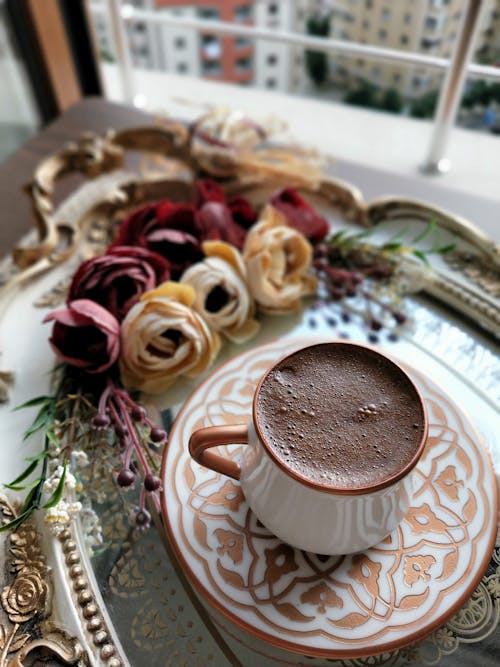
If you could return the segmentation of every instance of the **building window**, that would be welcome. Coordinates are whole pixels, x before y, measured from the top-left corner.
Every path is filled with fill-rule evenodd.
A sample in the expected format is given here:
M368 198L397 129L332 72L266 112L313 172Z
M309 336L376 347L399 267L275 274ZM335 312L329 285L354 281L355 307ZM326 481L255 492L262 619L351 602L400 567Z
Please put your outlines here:
M370 26L370 22L366 20L362 22L362 28L365 30L369 29Z
M220 11L216 8L198 8L198 14L200 18L208 20L218 20L220 17Z
M274 54L269 54L267 57L267 64L270 65L276 65L277 61L278 60L276 55Z
M276 86L276 80L273 78L270 78L266 79L266 87L269 88L275 88Z
M237 37L235 40L235 44L237 48L246 48L252 46L252 42L249 38L245 37Z
M421 77L417 76L414 76L412 80L412 86L414 89L418 89L422 87L422 81Z
M245 72L250 70L252 66L252 59L250 58L240 58L236 60L236 69L241 72Z
M393 74L393 79L394 83L399 83L401 79L401 74L397 72Z
M221 73L221 65L219 60L207 60L202 63L203 72L207 74L217 74Z
M373 0L365 0L365 5L366 9L372 9L373 7Z
M202 51L204 56L209 59L219 59L221 55L221 44L219 38L212 35L202 35Z
M278 13L279 8L277 3L273 2L268 6L268 13L272 15L274 15Z
M442 40L439 38L432 38L434 39L427 38L423 38L421 41L421 48L425 50L434 48L440 45Z
M436 17L434 16L427 16L425 22L425 28L430 30L434 30L436 29L438 25L438 21Z
M187 64L185 62L181 62L177 64L177 69L178 73L183 73L187 72L188 68Z
M246 21L252 18L252 5L241 5L236 7L234 11L234 17L236 21Z
M408 35L402 35L400 39L400 43L403 45L407 45L409 43L409 39Z
M412 15L411 13L406 13L404 16L404 23L407 25L411 23Z
M391 10L387 8L384 8L382 11L381 17L383 21L389 21L391 17Z
M177 49L181 49L185 48L186 44L186 40L182 37L179 37L175 39L175 48Z
M380 41L385 41L387 37L387 31L383 29L380 29L378 35Z
M365 63L365 60L361 59L357 59L356 62L357 66L361 68L364 67Z
M375 65L372 69L371 73L373 77L373 78L378 79L380 76L381 72L380 67L376 66Z

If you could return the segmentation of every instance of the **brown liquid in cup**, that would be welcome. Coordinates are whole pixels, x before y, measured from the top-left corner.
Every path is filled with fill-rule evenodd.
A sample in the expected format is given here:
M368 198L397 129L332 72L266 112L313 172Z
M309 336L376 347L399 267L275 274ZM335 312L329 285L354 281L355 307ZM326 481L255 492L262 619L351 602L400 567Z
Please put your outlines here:
M413 459L423 436L425 418L418 394L405 373L389 360L369 349L347 344L335 343L311 346L289 356L272 369L263 382L256 403L257 425L268 445L284 465L310 481L326 486L344 489L376 485L396 475Z

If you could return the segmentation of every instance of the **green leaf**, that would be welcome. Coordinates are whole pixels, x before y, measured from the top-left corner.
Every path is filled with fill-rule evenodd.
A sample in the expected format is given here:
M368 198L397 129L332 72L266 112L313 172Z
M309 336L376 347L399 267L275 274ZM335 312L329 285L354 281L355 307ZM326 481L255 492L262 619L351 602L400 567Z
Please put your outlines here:
M429 265L429 261L426 255L423 251L416 249L413 250L413 255L420 259L424 264Z
M54 410L51 403L42 406L31 426L27 430L24 434L23 439L25 440L37 431L44 428L50 424L54 421L55 415Z
M329 236L328 242L333 243L340 241L346 234L348 230L342 229L344 230L340 230L334 234L330 237Z
M27 510L11 521L5 524L0 526L0 532L5 532L9 530L13 530L30 517L33 512L35 508L32 507Z
M45 458L50 456L50 452L46 449L44 449L36 455L31 457L26 457L25 461L39 461L44 459Z
M435 219L431 219L427 224L423 231L415 237L413 239L410 243L414 244L424 239L432 230L436 229L437 225L437 221Z
M456 243L451 243L447 245L434 247L427 251L428 253L437 254L445 254L455 249L456 247Z
M57 486L54 492L47 502L42 507L46 509L50 508L54 506L61 500L64 489L64 486L67 466L65 464L61 477Z
M18 477L9 484L4 484L4 487L8 488L12 488L12 487L20 484L24 480L35 470L38 464L38 461L33 461Z
M24 512L30 509L38 509L38 502L33 502L35 497L40 493L43 486L43 481L41 478L36 485L32 488L26 498L23 504L21 512Z
M382 246L382 249L391 251L392 250L397 250L401 248L402 247L401 243L393 242L389 243L387 243Z
M391 237L391 242L395 242L400 240L401 239L405 236L409 229L409 225L405 225L403 228L398 231L395 235Z
M54 445L55 447L59 447L59 440L55 434L52 428L48 428L46 432L46 436L50 443Z
M4 484L4 487L15 491L22 491L32 487L38 484L40 480L36 479L24 485Z
M29 400L22 404L14 408L14 411L43 404L48 404L52 402L52 397L48 396L40 396Z

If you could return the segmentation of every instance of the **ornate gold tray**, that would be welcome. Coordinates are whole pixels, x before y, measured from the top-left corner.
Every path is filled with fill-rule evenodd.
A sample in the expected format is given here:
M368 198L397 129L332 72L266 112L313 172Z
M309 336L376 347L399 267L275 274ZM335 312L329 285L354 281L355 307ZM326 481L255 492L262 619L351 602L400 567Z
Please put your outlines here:
M159 128L136 128L100 138L90 136L42 162L29 188L39 236L28 238L2 266L0 350L1 390L10 400L0 407L1 457L2 482L7 482L21 472L22 459L37 451L40 442L22 443L22 435L32 417L29 410L14 413L11 408L47 390L53 359L41 321L46 309L62 299L70 277L84 256L101 251L110 238L109 220L118 212L159 197L186 198L194 175L207 171L223 180L225 191L244 194L259 204L278 186L293 185L329 219L335 228L373 227L373 238L386 239L398 229L418 230L432 217L440 227L443 244L455 239L457 246L449 255L433 260L434 273L424 290L406 298L411 325L398 332L397 341L382 335L377 344L413 365L446 389L452 399L466 412L490 449L497 474L500 469L500 448L496 436L500 364L495 347L500 332L499 291L499 255L497 246L470 223L421 202L389 198L366 204L355 186L326 177L305 179L296 161L262 156L246 163L223 151L207 156L182 124L169 124ZM85 544L85 517L56 539L34 521L14 535L4 535L2 618L0 622L0 664L22 664L28 654L45 646L64 664L136 664L237 665L324 664L321 659L295 655L269 645L224 622L204 606L179 569L160 524L139 538L131 531L106 480L97 481L90 495L101 522L106 548L90 559ZM482 648L500 643L496 630L500 616L500 547L497 542L487 573L465 607L423 643L378 657L375 664L434 664L451 653L455 662L484 665ZM329 334L366 341L366 332L353 309L323 310L310 303L300 314L286 318L263 318L259 338L246 345L226 345L218 364L255 345L279 338ZM195 384L186 379L150 407L168 429ZM52 195L58 179L70 171L80 171L92 179L53 211ZM124 169L124 156L130 149L145 154L140 167L147 177ZM15 497L3 504L5 516L16 513ZM373 664L366 658L341 664ZM15 610L22 597L26 606L23 614Z

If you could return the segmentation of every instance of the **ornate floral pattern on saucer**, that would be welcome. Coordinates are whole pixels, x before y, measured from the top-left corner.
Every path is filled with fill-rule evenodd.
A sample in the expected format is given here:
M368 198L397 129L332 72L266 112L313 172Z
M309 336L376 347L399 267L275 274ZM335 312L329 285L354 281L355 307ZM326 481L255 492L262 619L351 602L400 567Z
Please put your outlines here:
M254 388L262 374L278 357L313 341L295 339L283 340L248 351L219 368L190 397L175 422L164 459L162 512L175 553L193 585L222 615L249 633L284 649L318 657L353 658L393 650L422 638L444 623L469 597L487 566L496 535L498 504L496 482L489 456L472 425L439 387L415 370L408 369L424 396L429 414L429 442L416 470L414 502L400 526L381 543L365 552L338 557L328 557L296 550L269 533L250 511L237 482L195 464L186 448L190 433L203 426L241 422L250 416ZM236 459L241 456L242 445L228 446L227 454Z

